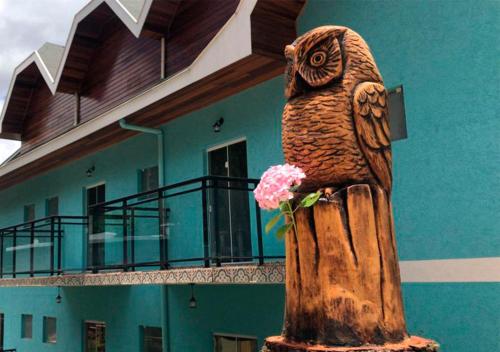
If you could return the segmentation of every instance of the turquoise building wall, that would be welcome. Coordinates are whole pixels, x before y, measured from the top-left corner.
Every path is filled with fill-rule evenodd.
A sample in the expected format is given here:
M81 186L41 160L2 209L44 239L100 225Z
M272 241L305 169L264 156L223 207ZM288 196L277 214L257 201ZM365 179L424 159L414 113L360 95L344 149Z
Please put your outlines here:
M370 45L387 87L403 84L409 138L393 143L394 167L394 188L393 199L400 260L490 257L499 257L500 253L499 217L500 207L497 195L500 190L498 149L500 145L496 132L500 126L497 111L500 75L498 63L499 1L478 1L473 6L467 1L332 1L310 0L299 21L299 33L324 24L346 25L361 34ZM6 346L18 347L20 351L80 351L83 319L103 320L108 323L108 351L137 351L139 324L159 325L160 290L157 286L122 288L69 288L63 290L63 304L55 305L56 290L52 288L0 288L0 311L6 314ZM268 166L283 162L280 146L280 119L284 101L282 95L283 85L280 77L163 126L166 137L166 179L168 184L203 175L207 172L206 150L214 146L241 138L247 140L249 177L259 177ZM38 217L45 214L44 203L47 197L59 196L61 215L81 215L83 210L83 188L105 180L108 200L137 192L137 170L154 165L156 161L156 140L153 136L142 135L0 192L0 227L22 222L24 204L36 203ZM500 283L430 283L402 285L409 331L438 340L444 352L489 352L500 349ZM283 286L197 286L195 290L199 305L197 310L188 310L189 289L185 285L169 288L171 348L173 352L191 349L197 352L212 352L211 335L215 332L244 334L261 338L279 332L282 316ZM170 257L190 256L201 251L201 232L184 230L187 224L201 230L199 198L193 197L169 203L173 210ZM76 266L85 259L81 233L76 233L65 242L65 265ZM58 335L60 339L56 345L41 344L41 316L52 314L58 318ZM20 315L34 313L34 340L25 342L20 339ZM283 254L283 243L270 236L264 236L266 255ZM221 115L225 120L220 133L213 133L211 126ZM85 172L92 165L97 166L93 178L87 178Z

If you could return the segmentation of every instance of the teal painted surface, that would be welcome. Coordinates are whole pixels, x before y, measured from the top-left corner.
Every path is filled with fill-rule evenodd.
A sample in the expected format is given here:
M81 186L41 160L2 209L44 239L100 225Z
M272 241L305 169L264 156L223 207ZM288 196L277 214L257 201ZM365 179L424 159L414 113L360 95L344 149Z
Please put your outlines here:
M98 321L106 323L106 347L108 352L135 352L140 351L140 326L160 326L159 296L160 288L156 286L139 286L134 287L104 287L66 288L61 290L62 304L56 304L57 288L0 288L0 312L5 313L5 348L16 348L20 352L46 352L50 351L65 352L74 352L83 351L84 321ZM43 343L43 316L55 317L57 321L57 340L56 344ZM33 314L33 339L21 339L21 314Z
M500 283L454 283L452 284L403 284L403 292L408 328L410 333L434 339L441 344L440 352L485 352L500 351Z
M45 199L58 195L60 215L84 215L85 188L104 182L106 186L106 196L109 200L138 192L137 179L137 170L156 164L156 137L142 135L88 157L75 162L46 174L10 188L0 193L0 227L9 226L23 222L23 205L28 204L35 204L36 219L45 217ZM86 242L82 226L65 226L63 245L63 267L70 269L81 269L86 260L85 246ZM121 246L119 242L107 241L106 246L108 263L116 263L121 257ZM29 269L29 250L18 251L17 263L19 269ZM35 268L45 269L48 267L48 261L41 258L48 256L48 248L35 251L35 257L40 265ZM6 270L10 270L11 257L12 253L5 252ZM95 170L93 177L87 177L86 172L94 164ZM106 230L116 231L118 238L122 235L115 226ZM23 239L19 244L27 244L30 239ZM4 248L10 247L13 243L5 243Z
M169 289L171 332L171 346L173 352L182 351L213 352L213 333L243 335L257 338L261 347L264 337L280 334L283 314L283 307L284 287L280 285L218 285L216 286L195 286L195 294L198 304L198 309L189 309L188 304L191 293L189 286L174 286Z
M497 110L499 91L498 2L442 1L423 2L403 1L326 1L310 0L299 22L300 33L318 25L335 23L349 26L360 33L369 43L388 87L404 84L409 139L394 143L394 203L399 252L402 259L454 258L500 256L499 212L500 207L497 195L500 190L498 159L499 140L495 133L500 128ZM159 324L159 288L101 288L65 289L63 304L55 305L55 289L0 289L0 312L6 313L7 347L11 344L23 351L78 351L81 346L82 319L109 320L109 351L137 351L140 324ZM249 177L259 177L267 167L283 161L280 146L280 121L283 104L282 81L280 77L163 126L166 138L166 183L172 183L207 174L206 149L241 138L247 139ZM59 196L61 215L82 215L85 187L105 181L108 200L137 192L137 170L154 165L156 161L156 137L139 136L14 187L0 193L0 227L23 222L23 205L35 203L37 217L45 216L45 198ZM212 351L211 333L216 332L254 335L259 338L279 332L282 314L283 286L234 286L196 287L199 309L188 310L189 289L185 285L169 289L172 346L173 352L182 351L189 347L198 352ZM498 350L500 324L498 320L500 289L498 284L464 284L403 285L409 331L437 339L445 352L488 351ZM171 259L201 255L201 197L196 195L168 201L172 210L169 230ZM66 267L81 267L85 257L84 242L81 231L68 229L64 244L64 262ZM41 345L41 323L43 315L55 315L67 329L59 332L60 342L55 346ZM34 312L34 341L20 341L20 315ZM270 236L265 236L265 255L283 255L283 243ZM157 258L158 252L153 243L138 243L138 260ZM109 241L107 249L109 263L120 259L120 248ZM139 224L139 235L150 236L156 224L152 221ZM226 119L220 133L213 133L211 125L222 116ZM85 171L95 163L96 171L92 178L86 178ZM256 255L255 227L253 228L253 248Z
M500 93L500 68L498 60L500 49L498 34L500 30L500 1L414 1L410 0L358 1L343 0L329 1L311 0L299 20L299 29L301 33L317 26L331 24L348 26L363 36L371 48L387 87L403 84L409 139L393 143L394 181L393 201L400 258L405 259L483 257L500 255L500 201L494 195L500 193L500 172L498 100Z

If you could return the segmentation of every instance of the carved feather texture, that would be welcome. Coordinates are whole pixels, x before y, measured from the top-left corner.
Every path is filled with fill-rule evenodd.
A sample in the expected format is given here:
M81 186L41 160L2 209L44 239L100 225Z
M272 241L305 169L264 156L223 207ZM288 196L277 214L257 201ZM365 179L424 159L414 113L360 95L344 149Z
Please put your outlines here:
M319 188L341 186L358 183L377 183L390 193L392 183L391 166L390 132L387 113L387 95L379 72L367 44L357 33L344 27L332 26L324 26L311 31L300 37L287 48L288 71L286 91L289 98L283 113L282 130L282 145L286 161L302 168L307 176L301 190L314 190ZM316 67L309 65L311 56L319 50L329 50L324 66Z
M390 192L392 184L392 165L389 122L388 119L388 108L386 104L386 91L383 85L371 82L364 82L357 86L354 95L354 120L360 146L364 153L370 167L384 189Z

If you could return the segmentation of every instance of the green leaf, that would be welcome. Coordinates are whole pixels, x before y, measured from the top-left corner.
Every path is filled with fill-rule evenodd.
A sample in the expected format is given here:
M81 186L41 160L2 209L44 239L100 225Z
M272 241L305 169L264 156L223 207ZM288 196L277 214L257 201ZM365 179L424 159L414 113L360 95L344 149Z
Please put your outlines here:
M290 207L290 205L288 201L281 201L280 204L279 208L282 213L286 213L289 214L291 212Z
M301 207L308 208L306 207L310 207L316 203L319 199L321 195L321 193L319 190L318 192L309 194L301 200Z
M291 223L289 223L282 226L277 230L276 235L278 239L283 239L286 234L291 228L294 225Z
M278 222L281 218L283 214L282 213L278 213L278 214L274 216L271 220L269 220L265 227L265 231L267 235Z

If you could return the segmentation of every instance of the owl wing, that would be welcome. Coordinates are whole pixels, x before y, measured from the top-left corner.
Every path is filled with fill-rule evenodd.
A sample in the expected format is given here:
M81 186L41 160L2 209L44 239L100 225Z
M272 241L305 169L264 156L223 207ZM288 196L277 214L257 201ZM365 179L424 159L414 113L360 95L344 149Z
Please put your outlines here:
M382 84L370 82L365 82L358 85L355 90L353 99L354 119L354 123L357 135L358 141L372 171L383 188L390 193L392 185L392 160L390 134L390 130L388 117L387 94L385 88Z

